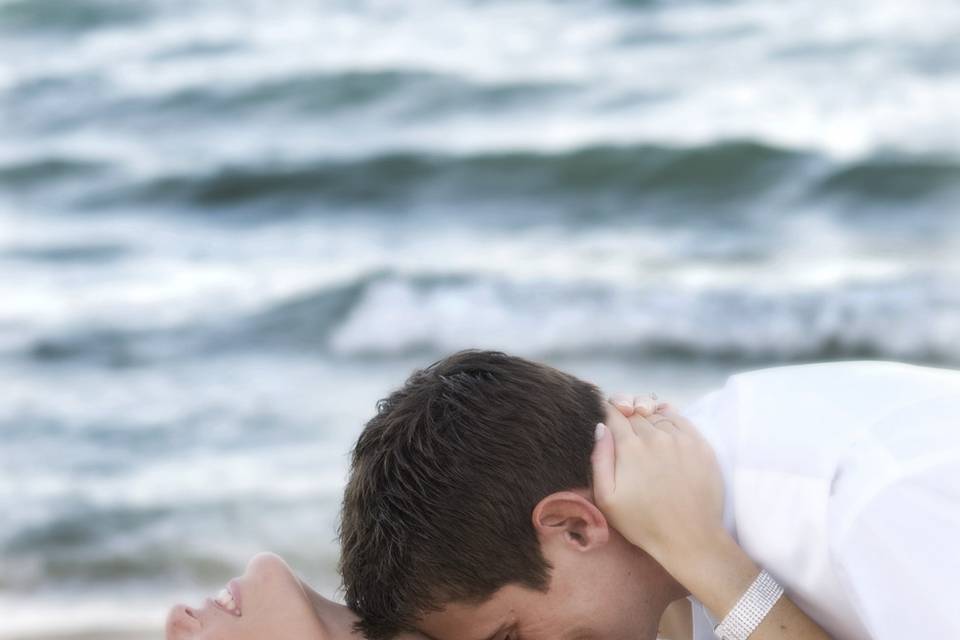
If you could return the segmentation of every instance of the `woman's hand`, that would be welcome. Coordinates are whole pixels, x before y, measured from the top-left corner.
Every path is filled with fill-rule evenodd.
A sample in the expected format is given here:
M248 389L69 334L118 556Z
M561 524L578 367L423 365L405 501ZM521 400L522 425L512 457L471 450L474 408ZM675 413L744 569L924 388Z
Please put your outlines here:
M595 501L616 529L632 543L644 549L671 573L682 573L682 565L693 560L707 546L720 543L725 533L722 525L723 483L715 456L710 446L691 423L668 405L636 403L633 407L615 400L616 411L608 411L608 422L598 429L598 439L592 458Z
M718 619L723 619L761 571L725 529L722 522L723 484L717 460L711 448L691 423L669 406L646 401L628 402L615 398L611 404L606 423L597 426L598 438L592 458L595 501L611 523L624 537L650 554ZM751 640L829 640L829 636L786 595L782 596L751 635Z

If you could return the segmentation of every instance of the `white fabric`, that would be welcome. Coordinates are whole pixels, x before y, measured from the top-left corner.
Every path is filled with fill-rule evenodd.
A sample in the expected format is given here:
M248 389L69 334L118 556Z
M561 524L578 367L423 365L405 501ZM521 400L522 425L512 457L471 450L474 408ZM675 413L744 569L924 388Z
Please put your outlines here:
M838 640L893 640L960 637L960 372L890 363L854 362L775 368L732 376L722 389L709 394L685 412L714 446L723 472L726 491L724 522L750 557L774 576L796 603ZM712 640L714 621L694 599L694 640Z

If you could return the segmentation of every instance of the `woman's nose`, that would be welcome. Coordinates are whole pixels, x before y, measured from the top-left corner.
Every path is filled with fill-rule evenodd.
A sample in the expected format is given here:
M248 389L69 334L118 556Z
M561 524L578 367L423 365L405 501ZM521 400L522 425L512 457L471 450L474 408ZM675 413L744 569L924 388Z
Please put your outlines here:
M190 608L185 605L176 605L170 611L167 618L165 633L166 640L193 640L202 628L199 621L195 616Z

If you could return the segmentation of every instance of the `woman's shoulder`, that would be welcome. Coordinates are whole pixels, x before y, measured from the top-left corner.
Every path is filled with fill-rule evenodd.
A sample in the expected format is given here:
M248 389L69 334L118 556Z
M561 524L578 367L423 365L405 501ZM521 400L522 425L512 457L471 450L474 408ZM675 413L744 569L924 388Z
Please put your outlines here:
M835 419L851 419L857 421L871 421L886 414L893 409L922 400L960 392L960 371L886 361L842 361L777 367L743 372L730 376L723 390L724 396L732 396L743 408L743 416L756 415L766 417L803 408L807 414L813 411L820 411Z

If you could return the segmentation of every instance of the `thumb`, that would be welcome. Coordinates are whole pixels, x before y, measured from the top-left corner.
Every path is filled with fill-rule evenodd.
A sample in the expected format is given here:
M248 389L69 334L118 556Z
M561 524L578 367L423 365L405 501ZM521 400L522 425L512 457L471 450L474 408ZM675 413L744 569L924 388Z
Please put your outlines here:
M615 444L613 435L603 423L598 423L596 427L597 440L591 457L592 473L592 483L594 495L594 500L600 508L611 499L615 491L615 471L616 467Z

